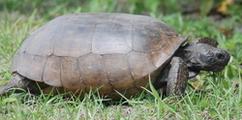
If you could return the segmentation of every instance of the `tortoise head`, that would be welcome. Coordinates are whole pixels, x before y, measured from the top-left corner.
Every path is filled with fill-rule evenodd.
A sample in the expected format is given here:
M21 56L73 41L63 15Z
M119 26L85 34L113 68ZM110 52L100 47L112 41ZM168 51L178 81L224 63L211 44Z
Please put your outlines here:
M199 70L218 72L216 71L221 71L228 63L230 59L230 57L229 53L222 49L218 48L217 47L218 43L214 40L210 40L209 38L202 38L197 41L186 45L183 50L183 57L187 64L189 69L192 71L197 72L201 71Z

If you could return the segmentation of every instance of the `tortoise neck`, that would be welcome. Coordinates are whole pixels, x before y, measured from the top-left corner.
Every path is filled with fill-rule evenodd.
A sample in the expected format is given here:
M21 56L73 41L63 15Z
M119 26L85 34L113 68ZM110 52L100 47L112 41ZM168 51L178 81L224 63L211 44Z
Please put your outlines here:
M194 52L191 48L193 44L187 44L183 46L182 46L176 51L175 56L182 58L183 60L186 64L189 70L194 71L194 70L199 71L201 70L197 70L196 65L197 67L196 63L198 62L194 59L193 60L194 56L193 54Z

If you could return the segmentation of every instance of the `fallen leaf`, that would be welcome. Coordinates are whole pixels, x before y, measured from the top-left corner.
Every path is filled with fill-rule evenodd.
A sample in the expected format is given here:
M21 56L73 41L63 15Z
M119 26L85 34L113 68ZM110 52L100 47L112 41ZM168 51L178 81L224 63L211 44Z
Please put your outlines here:
M227 37L231 37L233 34L233 29L232 28L228 28L223 27L219 28L219 31L225 35Z
M219 6L218 5L217 11L220 13L224 14L228 14L228 6L232 5L234 2L234 0L223 0Z

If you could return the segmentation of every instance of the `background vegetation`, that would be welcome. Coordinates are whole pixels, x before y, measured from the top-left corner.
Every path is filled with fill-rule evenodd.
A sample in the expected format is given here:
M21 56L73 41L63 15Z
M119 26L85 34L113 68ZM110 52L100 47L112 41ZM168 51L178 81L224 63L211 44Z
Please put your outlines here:
M209 37L213 38L219 42L219 47L223 48L229 51L232 57L228 66L221 73L209 73L205 72L198 76L195 81L189 83L190 85L185 92L187 93L182 99L176 99L172 97L167 97L162 99L158 96L156 91L145 92L141 95L125 101L121 101L108 105L102 99L91 94L86 95L83 100L74 96L70 98L66 98L62 95L53 96L49 95L32 96L26 92L12 94L8 96L0 97L0 119L14 119L18 120L37 119L54 119L58 120L75 119L165 119L224 119L228 120L232 119L237 120L242 119L242 81L241 77L242 49L242 2L239 0L204 0L202 1L192 0L102 0L0 0L0 83L2 84L11 79L10 66L12 57L21 44L24 39L30 33L53 18L60 15L73 13L88 12L123 12L135 14L142 14L149 15L165 22L179 33L192 39L198 37Z

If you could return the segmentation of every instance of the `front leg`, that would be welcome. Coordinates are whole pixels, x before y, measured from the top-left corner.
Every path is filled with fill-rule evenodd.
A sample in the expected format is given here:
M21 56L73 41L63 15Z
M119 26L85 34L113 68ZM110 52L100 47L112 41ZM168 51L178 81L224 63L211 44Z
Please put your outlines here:
M185 93L186 85L187 87L187 82L189 74L187 66L183 60L179 57L173 57L170 63L170 67L167 78L166 79L167 84L166 87L166 95L176 95L180 96L184 94Z
M184 94L187 83L188 78L189 74L188 69L184 61L179 57L173 57L171 61L160 74L158 77L157 81L153 84L156 89L159 89L160 93L163 94L161 93L168 95L168 96L173 95L177 95L179 96Z

